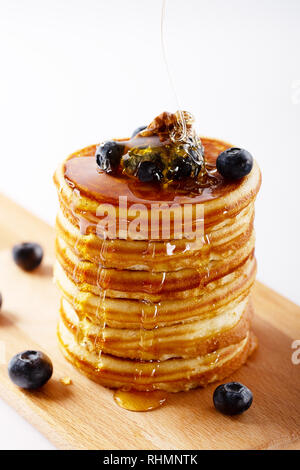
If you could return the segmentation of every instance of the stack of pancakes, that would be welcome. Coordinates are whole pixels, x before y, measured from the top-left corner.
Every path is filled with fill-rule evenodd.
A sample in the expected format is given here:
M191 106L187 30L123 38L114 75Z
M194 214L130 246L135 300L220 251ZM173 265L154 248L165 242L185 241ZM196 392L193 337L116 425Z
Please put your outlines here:
M215 175L215 185L189 194L132 182L129 178L112 176L97 170L94 154L97 146L92 146L71 155L57 170L54 178L58 192L60 205L56 226L56 256L55 279L62 293L58 337L64 355L77 367L95 381L109 387L148 391L159 389L175 392L201 386L224 378L239 368L246 360L255 343L250 328L252 309L249 297L256 273L256 262L254 256L254 204L261 180L259 169L255 161L251 173L240 181L234 183L226 182L215 170L217 154L231 146L223 142L202 138L206 160L211 173ZM99 205L107 203L115 207L118 218L129 224L132 216L128 210L131 204L143 204L142 217L148 218L152 202L172 204L175 200L180 205L187 203L194 208L201 203L204 211L204 231L201 239L194 243L188 238L164 240L160 232L157 239L142 231L133 238L125 238L118 225L116 239L104 238L99 232ZM127 197L127 209L119 209L119 196Z

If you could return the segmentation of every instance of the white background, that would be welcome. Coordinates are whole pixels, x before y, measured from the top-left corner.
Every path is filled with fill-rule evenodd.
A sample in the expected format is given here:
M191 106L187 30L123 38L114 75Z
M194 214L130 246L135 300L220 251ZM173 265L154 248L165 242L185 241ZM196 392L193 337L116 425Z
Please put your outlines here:
M160 36L160 20L161 0L0 0L0 128L1 144L0 190L53 225L57 204L51 177L56 165L72 151L110 137L128 136L136 126L147 123L164 110L175 111L178 105L170 86L162 58ZM300 128L300 0L167 0L166 29L167 54L180 106L194 113L200 134L221 138L248 149L259 162L263 173L263 185L257 201L256 225L257 237L258 279L300 304L299 271L300 252L299 248ZM45 439L4 404L0 402L0 448L52 448Z

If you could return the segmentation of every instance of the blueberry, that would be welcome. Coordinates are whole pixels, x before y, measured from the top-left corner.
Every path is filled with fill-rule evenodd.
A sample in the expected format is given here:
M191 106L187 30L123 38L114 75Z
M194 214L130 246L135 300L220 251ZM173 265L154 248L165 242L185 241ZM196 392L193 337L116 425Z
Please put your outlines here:
M139 166L137 172L137 176L141 182L159 182L163 178L163 174L161 170L158 165L151 161L144 161L139 164Z
M97 164L101 170L103 170L107 173L111 173L115 171L118 167L120 163L120 160L124 150L124 146L119 143L115 141L107 141L99 146L96 151L96 160Z
M52 363L49 357L42 352L38 351L24 351L13 356L8 365L8 370L9 376L13 383L22 388L27 389L36 389L42 386L51 378L53 371Z
M234 415L242 413L248 409L251 405L253 400L253 396L251 390L242 384L237 382L230 382L219 386L214 390L213 400L215 408L222 413L228 415Z
M24 242L14 246L12 252L15 263L21 268L26 271L31 271L37 268L40 264L42 260L43 256L43 251L42 247L38 243L28 242Z
M243 149L237 148L229 148L223 152L218 156L216 164L218 172L225 178L233 180L239 179L247 175L251 172L253 165L253 158L251 154L247 151Z
M172 162L172 166L167 175L169 179L177 180L181 180L190 177L192 172L192 164L188 157L176 157L174 161Z
M203 153L201 149L202 148L191 148L189 145L186 149L187 152L190 157L194 163L201 166L203 161Z
M0 292L0 308L1 310L3 300L2 295Z
M147 128L147 126L141 126L136 129L134 131L131 136L131 138L135 137L137 134Z

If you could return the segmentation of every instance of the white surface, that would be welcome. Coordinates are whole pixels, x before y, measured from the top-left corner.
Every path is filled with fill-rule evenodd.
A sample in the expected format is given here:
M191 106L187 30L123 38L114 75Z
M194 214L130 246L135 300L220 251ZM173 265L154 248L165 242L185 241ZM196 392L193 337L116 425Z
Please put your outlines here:
M129 135L135 127L148 122L163 110L175 110L177 106L166 75L160 48L160 0L25 0L0 0L0 107L1 151L0 190L5 193L47 221L53 224L56 208L56 198L51 177L58 162L73 151L106 138ZM199 130L202 134L221 138L248 149L258 160L263 172L263 185L258 199L256 220L259 279L300 304L299 273L299 255L300 85L300 0L167 0L167 49L181 108L189 110L196 116ZM1 402L0 448L49 448L47 441L5 405Z

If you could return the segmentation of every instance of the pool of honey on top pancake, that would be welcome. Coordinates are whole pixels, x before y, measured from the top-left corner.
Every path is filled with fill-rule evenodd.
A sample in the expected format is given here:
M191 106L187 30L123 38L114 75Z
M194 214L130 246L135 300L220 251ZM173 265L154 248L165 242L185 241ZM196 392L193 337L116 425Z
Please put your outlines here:
M72 154L65 164L65 179L72 188L75 185L82 195L97 201L105 202L117 205L119 196L126 196L128 202L133 204L140 203L148 206L156 202L177 203L181 204L186 203L201 203L218 198L238 187L242 181L232 182L224 181L223 177L216 171L216 160L219 154L226 149L230 148L230 144L217 140L206 138L200 139L205 149L205 155L206 167L209 177L205 183L195 180L173 183L167 186L154 183L144 183L122 174L114 175L108 174L98 169L95 158L96 145L88 147L79 152Z

